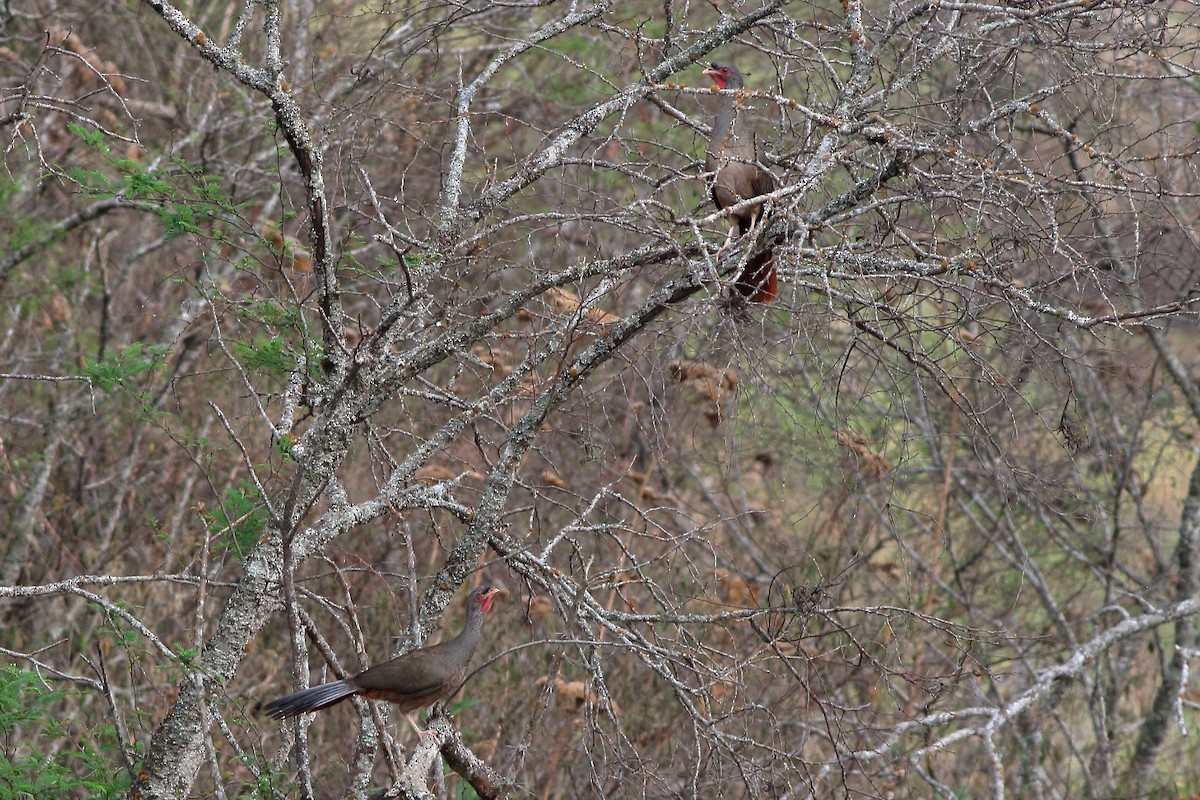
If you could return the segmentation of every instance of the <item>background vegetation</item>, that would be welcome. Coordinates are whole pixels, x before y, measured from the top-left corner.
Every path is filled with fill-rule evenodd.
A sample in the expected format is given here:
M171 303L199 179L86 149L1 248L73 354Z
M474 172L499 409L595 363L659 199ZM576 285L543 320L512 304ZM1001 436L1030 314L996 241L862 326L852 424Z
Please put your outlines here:
M1191 797L1200 792L1195 732L1200 492L1196 312L1200 247L1197 10L1191 2L906 0L646 2L165 2L34 0L2 7L0 115L5 171L0 189L0 615L0 793L18 797L361 797L387 787L395 797ZM384 706L356 702L283 726L258 712L261 702L362 668L459 626L467 586L503 586L467 684L422 743ZM727 226L709 202L702 161L715 100L701 66L734 60L754 90L740 101L777 181L768 236L717 252ZM765 239L774 239L782 296L767 308L729 299L730 276Z

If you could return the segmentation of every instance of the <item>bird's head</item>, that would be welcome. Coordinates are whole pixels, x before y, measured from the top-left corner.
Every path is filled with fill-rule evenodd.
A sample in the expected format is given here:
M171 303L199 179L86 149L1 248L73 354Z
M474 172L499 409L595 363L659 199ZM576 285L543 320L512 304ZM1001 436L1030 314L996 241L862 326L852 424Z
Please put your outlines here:
M490 611L494 597L500 590L490 586L481 586L473 590L469 596L468 601L468 609L472 610L476 609L485 614Z
M744 79L739 70L731 64L714 63L702 72L713 79L719 89L740 89L744 87Z

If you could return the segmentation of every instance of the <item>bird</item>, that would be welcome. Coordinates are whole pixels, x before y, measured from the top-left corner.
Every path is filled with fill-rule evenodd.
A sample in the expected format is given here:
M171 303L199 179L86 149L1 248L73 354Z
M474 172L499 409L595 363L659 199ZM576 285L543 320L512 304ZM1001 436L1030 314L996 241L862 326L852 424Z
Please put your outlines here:
M352 677L305 689L272 701L263 708L273 719L282 719L330 707L353 695L395 703L420 735L420 730L408 714L453 694L465 680L469 663L479 641L483 622L499 589L482 585L470 593L467 600L467 612L463 630L454 638L434 645L413 650L358 673Z
M738 116L738 95L732 93L721 95L705 160L706 171L713 175L711 192L714 203L719 210L774 191L777 186L772 175L759 165L756 139L753 133L745 128ZM735 291L750 302L769 303L777 297L777 278L772 249L768 246L766 250L752 257L734 281ZM763 204L757 203L731 214L729 233L721 249L728 247L736 232L743 236L762 221ZM744 88L744 76L733 64L713 63L702 73L712 78L718 89L740 90Z

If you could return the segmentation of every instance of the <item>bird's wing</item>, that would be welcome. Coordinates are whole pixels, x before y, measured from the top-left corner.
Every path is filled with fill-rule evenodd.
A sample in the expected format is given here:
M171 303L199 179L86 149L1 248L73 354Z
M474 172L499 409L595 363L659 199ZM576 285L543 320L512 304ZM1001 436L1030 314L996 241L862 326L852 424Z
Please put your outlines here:
M751 179L751 186L753 190L753 196L759 196L772 192L777 188L775 179L771 173L765 169L755 164L754 167L754 173Z
M759 137L755 132L753 149L754 151L754 169L755 173L752 179L752 185L755 196L767 194L773 191L777 188L776 182L772 174L759 165L760 157Z
M397 692L414 699L437 694L447 688L446 683L454 678L457 671L457 665L448 664L441 644L410 652L366 670L354 677L353 683L364 692L379 691Z

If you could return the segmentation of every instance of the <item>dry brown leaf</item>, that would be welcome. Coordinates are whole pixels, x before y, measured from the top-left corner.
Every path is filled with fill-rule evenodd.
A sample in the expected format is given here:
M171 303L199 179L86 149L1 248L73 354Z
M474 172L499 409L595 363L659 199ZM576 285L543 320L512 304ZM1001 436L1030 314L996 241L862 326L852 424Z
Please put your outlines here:
M486 740L472 743L471 748L476 757L485 761L491 758L495 754L498 744L498 740L495 736Z
M715 682L710 691L712 697L715 701L720 702L734 695L737 687L734 681L727 677L723 677Z
M572 313L578 309L580 304L578 297L575 293L570 290L563 287L552 287L545 292L546 296L559 311L566 313Z
M714 576L724 589L723 598L729 605L746 608L759 608L759 593L758 586L740 575L733 573L726 569L721 568L713 571Z
M557 310L566 314L574 314L579 310L581 303L576 293L564 287L552 287L545 292L546 296ZM600 309L590 308L584 311L583 317L587 322L604 325L612 324L621 321L620 317Z
M665 500L667 496L659 492L647 484L641 487L639 494L639 498L647 500L653 503L660 503Z
M615 716L621 716L619 706L614 702L610 703L600 700L591 685L584 681L566 681L556 676L554 680L554 688L557 699L556 709L573 716L579 714L586 708L594 709L608 707ZM547 684L547 676L541 676L534 682L535 690L534 699Z
M59 323L64 323L69 321L72 316L72 312L70 304L64 296L56 293L48 305L47 311L51 319Z
M620 322L622 318L600 309L592 309L585 310L584 315L585 319L596 324L608 325Z
M483 346L476 346L472 351L472 355L484 363L492 367L498 377L503 378L511 374L512 369L507 360L508 353L505 351Z
M891 465L886 456L875 452L870 448L868 440L860 434L846 429L840 429L835 432L835 439L855 456L861 468L865 470L871 477L878 478L882 477L891 470Z
M549 470L543 470L539 477L543 484L556 487L560 489L567 489L567 483L562 479Z
M307 273L312 271L312 262L311 257L298 240L283 233L278 223L268 220L261 225L260 232L263 238L271 247L272 252L282 258L284 267L300 273Z
M540 619L549 615L553 610L553 601L549 596L543 595L539 595L531 598L528 606L528 614L531 619Z
M735 370L721 370L707 363L691 360L675 360L667 364L668 373L678 382L689 385L697 397L704 401L706 406L703 413L710 426L715 428L723 422L725 417L725 409L732 393L736 391L740 378Z
M433 483L452 480L457 477L458 473L444 466L438 465L429 465L420 469L416 473L417 480L426 481Z
M690 360L672 360L667 366L670 375L678 382L682 383L699 378L715 379L719 376L716 368L706 363Z
M590 686L582 681L565 682L560 679L555 680L555 689L560 702L558 707L565 712L571 714L577 714L581 712L586 704L590 705L594 703L594 693Z

